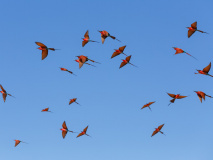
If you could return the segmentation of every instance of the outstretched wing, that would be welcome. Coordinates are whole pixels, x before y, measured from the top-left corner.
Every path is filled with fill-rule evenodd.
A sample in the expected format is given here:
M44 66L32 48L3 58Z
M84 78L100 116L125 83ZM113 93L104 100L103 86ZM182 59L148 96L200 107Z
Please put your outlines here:
M201 104L202 102L202 96L200 95L198 95L199 100L200 98Z
M177 100L178 99L181 99L186 97L188 96L178 96Z
M130 56L126 57L126 61L129 62L131 58L131 54Z
M86 39L89 39L89 35L88 30L87 30L84 36Z
M188 38L192 37L190 36L196 31L188 30L188 31Z
M22 141L16 140L15 143L15 147Z
M174 94L167 93L170 97L175 98L176 95Z
M202 70L204 71L202 72L208 73L211 67L211 61L210 64Z
M46 48L46 45L42 44L44 43L39 42L35 42L37 45L43 48Z
M2 94L4 102L6 101L7 94L5 93Z
M83 39L82 43L82 47L84 47L88 42L89 41L84 41Z
M88 126L85 128L84 128L83 132L85 132L86 134L88 127Z
M191 26L193 29L197 29L197 22L195 22L191 24Z
M67 131L62 131L62 137L65 138L67 133Z
M66 122L64 121L62 125L63 128L66 129L67 129Z
M158 133L158 131L156 129L152 134L152 136L151 137Z
M102 44L104 44L104 42L107 37L108 36L101 35Z
M164 125L163 123L162 125L158 126L158 129L161 130Z
M126 47L126 45L119 48L119 49L122 53Z
M122 62L119 68L121 68L127 64L128 63Z
M200 93L201 97L205 100L205 93L201 92Z
M42 50L42 60L46 58L48 55L48 49L44 49L46 50Z
M82 132L78 134L76 138L81 136L84 135Z
M120 53L115 51L112 55L111 58L113 58L119 55Z
M0 86L3 92L7 92L6 91L2 86L1 84Z

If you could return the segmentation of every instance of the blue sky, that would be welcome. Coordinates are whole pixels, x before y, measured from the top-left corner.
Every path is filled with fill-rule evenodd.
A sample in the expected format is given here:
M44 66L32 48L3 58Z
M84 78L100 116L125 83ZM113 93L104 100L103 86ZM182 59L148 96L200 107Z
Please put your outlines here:
M0 159L9 160L18 159L22 160L53 159L66 158L78 160L85 159L117 160L142 159L186 160L190 159L197 160L203 159L212 160L212 119L213 110L212 105L213 99L208 98L201 104L197 96L193 91L199 90L213 96L211 86L213 79L207 76L193 74L198 69L202 69L212 61L213 21L211 20L213 13L212 8L213 2L209 0L201 1L187 1L183 0L175 1L164 0L160 1L153 0L145 1L138 0L130 1L113 0L105 1L98 0L88 1L83 0L73 2L68 0L60 1L41 0L33 1L19 0L21 1L10 0L1 2L1 29L0 48L2 69L0 71L1 79L0 84L16 98L8 97L5 103L0 98L0 136ZM97 30L106 30L121 41L120 42L107 38L104 44L98 43L88 43L83 49L81 42L86 30L90 30L90 39L101 42L101 37ZM131 62L139 68L128 65L119 70L120 64L125 57L123 54L110 60L113 50L127 44L125 54L132 55ZM77 134L68 133L65 139L62 138L60 129L64 119L69 129L80 133L89 124L88 133L92 138L85 136L76 138ZM79 70L78 64L73 60L79 55L84 55L101 63L93 67L85 65ZM41 51L37 49L36 41L41 42L50 47L61 49L54 52L50 50L48 56L45 60L41 61ZM211 34L196 33L187 39L187 27L196 20L198 24L198 28ZM168 106L170 98L165 92L189 96ZM181 48L198 59L198 61L184 54L174 56L175 50L171 47L177 47ZM150 137L155 127L165 123L162 130L166 136L160 134ZM152 112L148 109L140 110L142 106L151 101L157 102L151 106ZM60 71L59 67L64 67L74 72L78 76L73 76L68 73ZM29 143L14 147L14 139L19 139ZM81 105L74 104L68 105L70 98L76 98ZM43 108L49 107L55 113L40 113Z

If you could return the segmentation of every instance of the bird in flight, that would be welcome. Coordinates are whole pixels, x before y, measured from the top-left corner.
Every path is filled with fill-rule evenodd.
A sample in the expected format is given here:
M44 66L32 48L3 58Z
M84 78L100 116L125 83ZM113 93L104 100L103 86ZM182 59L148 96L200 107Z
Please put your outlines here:
M102 44L104 44L104 42L107 37L112 37L110 38L115 39L120 42L120 40L116 39L116 37L110 35L107 31L103 30L104 31L97 31L101 33L101 36Z
M2 94L4 102L6 101L7 94L8 95L14 97L12 95L6 92L6 91L2 86L1 84L0 87L2 91L0 91Z
M62 129L59 129L63 132L62 133L63 140L66 136L67 132L70 132L75 133L75 132L68 130L67 125L66 127L66 122L64 121L62 125Z
M91 65L91 64L85 62L90 61L94 63L100 63L98 62L97 62L93 60L92 60L87 57L83 55L79 56L77 56L78 58L78 60L74 60L79 63L79 70L83 65L85 63L89 65ZM92 65L92 66L93 66L94 65Z
M159 128L155 128L155 131L153 132L151 137L158 133L159 131L160 133L165 135L161 130L164 125L164 124L161 125L157 127Z
M155 102L150 102L144 105L141 109L148 107L151 111L150 105L156 102L154 101Z
M47 46L40 42L34 42L39 46L41 46L37 49L42 50L42 60L46 58L48 55L48 50L52 50L53 51L58 50L53 48L48 48Z
M112 55L111 58L113 58L121 54L122 54L126 55L127 56L125 53L123 53L123 52L126 47L126 45L119 48L120 49L115 49L115 51Z
M44 110L43 108L41 112L48 112L54 113L50 111L49 110L49 108L45 108Z
M78 134L76 138L82 136L83 135L87 135L88 136L90 135L86 134L88 127L88 126L85 128L84 129L81 133Z
M126 64L130 64L136 67L138 67L129 62L131 58L131 55L125 58L127 59L123 60L121 61L123 61L120 65L119 69L126 65Z
M74 73L66 69L67 68L61 68L60 66L61 71L66 71L76 76Z
M94 41L89 39L89 31L87 30L84 36L85 37L81 39L83 39L82 43L82 47L83 47L89 42L95 42L100 43L96 41Z
M190 38L193 33L194 35L194 32L199 31L199 32L208 34L208 33L197 29L197 22L195 22L191 24L191 27L185 27L188 28L188 38Z
M202 70L196 70L199 72L194 74L200 74L207 75L213 77L213 76L207 73L210 71L211 67L211 61L208 66L207 66Z
M202 104L202 99L206 100L205 99L205 96L212 98L213 98L213 97L210 96L201 91L193 91L198 94L197 95L201 102Z
M75 102L76 103L79 105L81 105L75 101L78 99L76 98L72 98L74 99L70 99L69 105Z
M171 47L175 49L173 50L176 50L175 56L176 54L185 53L190 56L197 60L197 59L188 53L181 49L176 47Z
M167 94L174 99L170 100L171 103L169 105L172 103L174 103L176 99L181 99L186 97L188 96L182 96L179 94L176 95L174 94L167 93Z
M24 143L28 144L27 143L19 140L14 140L15 142L15 148L20 142Z

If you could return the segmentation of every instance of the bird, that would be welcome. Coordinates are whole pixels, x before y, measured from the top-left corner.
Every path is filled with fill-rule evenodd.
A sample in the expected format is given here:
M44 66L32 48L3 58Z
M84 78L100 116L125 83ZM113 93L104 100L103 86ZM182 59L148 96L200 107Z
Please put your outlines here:
M65 68L58 67L62 70L60 71L66 71L76 76L74 73L70 71Z
M152 133L151 137L158 133L159 131L160 133L165 135L161 130L164 125L163 123L162 125L158 126L159 127L154 129L156 130Z
M205 96L212 98L213 98L213 97L210 96L201 91L193 91L198 94L197 95L201 102L202 104L202 99L206 100L205 99Z
M7 93L5 89L4 89L2 85L0 85L0 87L2 91L0 91L1 94L2 92L3 99L5 103L7 95L14 97L10 94L8 93Z
M88 127L88 126L85 128L84 129L81 133L78 134L76 138L81 137L79 136L85 135L89 136L90 135L86 134Z
M69 105L75 102L76 103L79 105L81 105L75 101L78 99L76 98L72 98L74 99L70 99Z
M116 51L112 54L111 58L113 58L121 54L122 54L126 55L127 56L125 53L123 53L123 52L126 47L126 46L127 45L123 46L118 49L113 49Z
M102 44L104 44L104 42L107 37L112 37L110 38L115 39L120 42L120 40L116 39L116 37L110 35L107 31L103 30L104 31L97 31L101 33L101 36Z
M197 22L195 22L191 24L191 27L185 27L188 28L188 38L190 38L193 33L194 35L194 32L199 31L199 32L208 34L209 33L199 30L197 30Z
M175 99L181 99L186 97L188 96L182 96L179 94L176 95L174 94L167 93L167 94L174 99L170 100L171 103L169 105L172 103L176 102L175 101Z
M48 55L48 50L52 50L53 51L58 50L54 48L48 48L47 46L40 42L34 42L39 46L41 46L37 49L42 50L42 60L44 60Z
M16 147L20 142L24 143L28 144L27 143L19 140L14 140L15 142L15 146L13 147Z
M150 105L156 102L154 101L155 102L150 102L144 105L141 109L148 107L151 111Z
M76 61L78 64L79 62L79 67L80 69L83 65L82 64L80 68L80 63L81 63L78 58L77 60L73 60ZM88 63L83 63L94 67L97 67L93 65Z
M48 112L54 113L50 111L49 110L49 108L45 108L44 110L43 108L41 112Z
M199 72L194 74L200 74L207 75L213 77L213 76L207 73L210 71L211 67L211 61L208 66L207 66L202 70L196 70Z
M75 56L78 57L78 61L75 61L79 63L79 69L82 67L85 62L90 61L94 63L100 63L98 62L97 62L93 60L92 60L87 57L83 55L79 56ZM92 65L88 63L86 63L89 65Z
M125 58L127 59L124 60L122 59L123 62L121 63L119 69L126 65L126 64L130 64L136 67L138 67L129 62L131 58L131 55Z
M84 36L85 37L81 39L83 39L82 43L82 47L83 47L89 42L95 42L100 43L96 41L94 41L89 39L89 31L87 30Z
M176 47L171 47L175 49L173 50L176 50L175 56L176 54L185 53L190 56L197 60L197 59L188 53L181 49Z
M62 133L63 140L66 136L67 132L70 132L75 133L75 132L68 130L67 125L66 127L66 122L64 121L62 125L62 129L59 129L63 132Z

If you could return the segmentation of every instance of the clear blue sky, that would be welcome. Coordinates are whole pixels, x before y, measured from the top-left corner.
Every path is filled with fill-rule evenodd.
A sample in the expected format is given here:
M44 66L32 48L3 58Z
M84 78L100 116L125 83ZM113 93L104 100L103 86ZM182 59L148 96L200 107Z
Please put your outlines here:
M42 0L33 1L21 0L7 0L0 3L1 22L0 45L1 61L0 82L7 91L17 98L8 97L5 103L0 98L0 159L7 160L39 160L48 159L55 160L62 159L123 160L135 159L194 160L212 160L212 147L213 139L211 135L213 131L212 123L213 105L213 99L208 98L201 104L197 96L193 91L198 90L204 91L206 94L213 95L212 84L213 78L206 76L193 74L198 69L202 69L212 61L213 40L212 1L184 0L173 1L167 0L138 0L128 1L124 0L108 1L95 0L89 1L84 0L73 2L69 0L58 1ZM104 44L98 43L89 43L82 49L81 42L85 31L89 30L91 40L101 41L101 37L97 30L106 30L112 35L118 38L121 42L107 38ZM131 62L140 68L127 65L119 70L119 66L123 55L110 59L113 51L126 44L125 54L132 55ZM68 133L65 139L62 138L60 129L64 119L69 129L78 132L89 124L88 133L92 138L85 136L76 138L77 134ZM78 65L74 60L77 56L82 54L101 63L93 67L84 65L79 71ZM37 49L36 41L44 43L49 47L60 49L54 52L50 50L48 57L41 62L41 51ZM199 29L211 34L195 33L189 40L187 36L187 27L197 20ZM168 106L170 98L165 92L189 96ZM174 56L175 50L171 47L179 47L196 57L198 61L184 54ZM150 137L155 127L165 123L162 130L166 136L160 134ZM151 101L157 101L152 106L152 113L148 108L140 110L142 106ZM29 143L14 147L14 139L19 139ZM58 67L64 67L74 72L77 76L61 71ZM70 98L76 98L81 105L74 104L68 105ZM55 113L40 113L43 108L49 107ZM213 70L210 70L209 74L213 74Z

